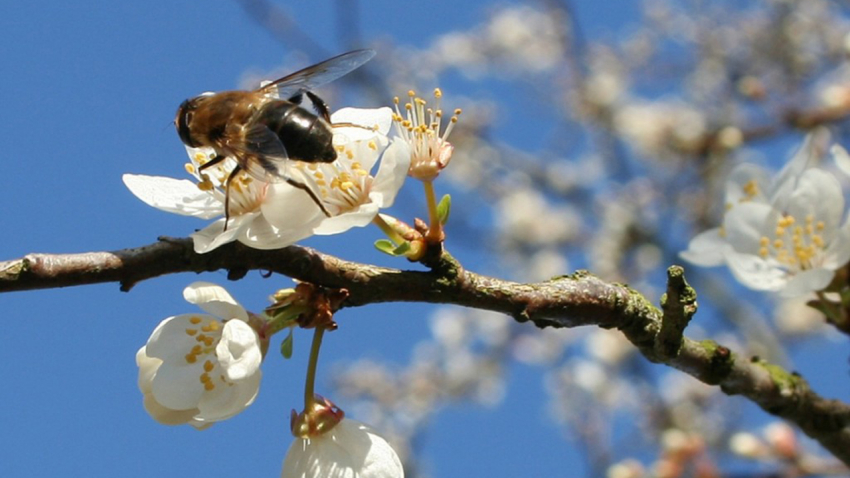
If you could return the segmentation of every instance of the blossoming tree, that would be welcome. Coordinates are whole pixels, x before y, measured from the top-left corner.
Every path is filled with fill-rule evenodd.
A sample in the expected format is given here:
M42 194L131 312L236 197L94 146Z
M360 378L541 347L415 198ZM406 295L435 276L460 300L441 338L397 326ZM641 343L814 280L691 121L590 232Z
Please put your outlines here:
M846 475L850 461L850 403L816 389L795 368L792 343L844 341L850 331L850 222L845 197L850 188L848 137L850 23L844 8L819 0L811 2L765 2L708 12L663 2L648 3L642 24L625 39L612 42L584 38L576 13L566 1L497 7L481 24L441 35L412 55L398 55L388 46L366 67L382 81L359 81L360 91L372 94L332 112L334 162L277 161L308 190L234 171L238 158L218 159L212 148L187 147L188 161L176 150L170 177L128 172L122 182L137 199L161 211L186 216L186 238L165 237L142 247L76 254L32 254L0 263L0 292L117 282L123 292L169 273L226 271L228 280L257 280L268 302L234 296L211 276L185 285L187 308L161 320L137 351L139 402L156 423L208 430L250 408L275 376L262 371L270 362L301 353L308 357L305 379L295 381L304 400L286 405L290 427L281 474L285 477L394 477L427 475L414 447L443 403L460 400L488 406L504 400L508 364L518 362L542 368L549 426L562 427L585 452L587 476L632 477L725 476L743 460L770 476ZM364 358L325 375L318 362L324 338L355 326L340 320L352 309L388 302L440 304L429 318L431 335L411 353L410 364L391 367ZM387 95L454 71L470 79L497 76L510 84L539 86L547 95L532 101L546 131L545 148L514 145L490 132L502 122L519 130L521 121L466 93ZM354 262L297 244L317 235L344 242L353 229L373 227L375 257L391 266ZM244 9L274 33L286 36L257 12L264 2L244 2ZM743 403L759 408L758 425L735 419ZM825 374L846 381L846 362L821 364ZM420 210L397 208L404 195L420 197ZM613 437L641 433L642 447ZM318 394L320 376L330 376L332 386ZM311 334L309 352L292 344ZM488 254L488 261L466 261L473 253Z

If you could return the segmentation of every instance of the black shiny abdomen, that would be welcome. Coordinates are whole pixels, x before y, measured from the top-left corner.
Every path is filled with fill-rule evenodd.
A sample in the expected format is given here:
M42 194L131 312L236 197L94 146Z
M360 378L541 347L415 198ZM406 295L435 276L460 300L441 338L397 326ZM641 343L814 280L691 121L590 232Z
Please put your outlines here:
M333 146L333 131L331 126L323 119L293 103L282 100L273 100L262 106L257 114L256 121L267 126L279 137L285 148L289 159L311 162L331 162L337 159L336 151Z

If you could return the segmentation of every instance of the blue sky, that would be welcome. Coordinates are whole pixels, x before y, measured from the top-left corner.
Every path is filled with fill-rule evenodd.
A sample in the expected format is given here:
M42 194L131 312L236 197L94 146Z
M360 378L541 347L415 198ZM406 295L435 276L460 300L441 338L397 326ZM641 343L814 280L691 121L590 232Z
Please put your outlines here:
M123 173L179 176L186 156L170 122L180 101L202 91L234 88L245 70L268 70L279 66L292 51L254 23L234 1L196 2L14 2L0 17L0 96L0 139L6 164L0 189L0 261L32 252L76 252L117 249L152 243L158 235L186 236L204 222L158 212L135 199L120 181ZM105 476L276 476L289 442L289 409L300 406L308 334L298 334L295 359L285 362L271 354L258 400L242 415L204 431L160 426L145 414L136 384L135 353L162 318L195 310L182 300L182 288L198 278L223 284L249 309L261 310L271 290L289 285L283 277L267 281L252 273L246 280L228 284L223 273L201 275L183 274L144 282L125 294L114 284L0 295L4 332L0 337L0 477ZM565 470L582 466L576 451L546 419L540 373L521 365L513 365L506 403L494 410L465 405L447 407L428 428L423 451L434 476L565 476ZM428 305L379 305L346 312L338 318L341 329L327 336L321 362L326 373L334 362L366 357L406 362L411 345L427 335ZM361 3L361 35L368 45L377 40L425 48L434 35L479 22L491 4L483 2L397 2L378 0ZM318 1L281 5L332 55L360 46L340 43L331 11L338 2ZM305 243L349 259L406 267L373 251L377 230L363 228L340 238L313 239ZM577 3L587 34L613 35L635 12L632 2L607 2L607 12L584 0ZM422 214L421 201L410 192L395 211L403 218ZM463 94L493 95L500 85L482 82ZM482 257L466 249L459 257L474 269ZM513 141L523 142L523 130L515 128ZM493 452L511 447L516 453Z

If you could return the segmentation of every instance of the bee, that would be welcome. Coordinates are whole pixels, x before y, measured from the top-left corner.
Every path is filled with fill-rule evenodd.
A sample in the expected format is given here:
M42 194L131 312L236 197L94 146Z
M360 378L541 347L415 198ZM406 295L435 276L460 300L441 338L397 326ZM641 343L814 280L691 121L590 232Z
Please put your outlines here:
M225 231L229 220L230 184L241 170L259 180L269 182L284 181L308 194L326 216L331 216L314 191L305 184L291 177L288 171L288 160L329 163L337 159L337 153L333 143L333 127L358 125L331 123L328 105L311 90L345 75L369 61L376 53L372 50L356 50L342 54L275 80L252 91L228 91L216 93L205 93L182 102L177 111L174 123L181 141L189 147L210 147L216 153L210 160L199 167L199 173L229 158L235 159L237 165L229 174L225 182ZM301 106L304 96L311 101L313 113Z

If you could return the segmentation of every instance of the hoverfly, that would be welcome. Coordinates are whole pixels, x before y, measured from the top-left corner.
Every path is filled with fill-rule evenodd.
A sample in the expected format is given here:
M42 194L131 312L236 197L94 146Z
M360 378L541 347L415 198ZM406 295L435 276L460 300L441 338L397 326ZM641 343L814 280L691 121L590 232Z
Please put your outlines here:
M342 54L273 81L253 91L228 91L217 93L206 93L184 101L178 109L174 122L181 141L189 147L211 147L216 155L199 167L200 171L220 163L229 157L236 160L237 165L229 174L225 182L225 231L229 220L230 183L242 169L258 180L269 182L284 181L308 194L326 216L331 216L314 191L305 184L291 177L288 171L287 160L330 163L337 159L337 154L333 144L333 126L357 126L348 124L332 125L328 105L311 90L345 75L369 61L376 53L372 50L356 50ZM314 113L301 106L304 95L311 101Z

